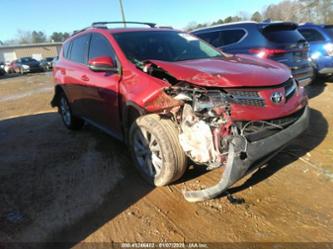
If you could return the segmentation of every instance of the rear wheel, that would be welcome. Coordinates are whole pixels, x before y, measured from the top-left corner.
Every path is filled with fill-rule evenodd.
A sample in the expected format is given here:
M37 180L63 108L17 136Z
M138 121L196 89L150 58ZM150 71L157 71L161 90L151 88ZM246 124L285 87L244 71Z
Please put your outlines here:
M59 112L62 118L64 125L69 129L74 130L78 130L82 128L84 124L84 121L81 119L77 117L73 116L70 105L64 93L61 93L59 100Z
M163 186L171 183L179 179L185 172L187 165L186 157L179 143L178 136L178 130L174 123L170 120L161 118L159 115L153 114L140 117L132 124L130 131L129 139L132 157L137 168L146 180L151 184L157 186Z

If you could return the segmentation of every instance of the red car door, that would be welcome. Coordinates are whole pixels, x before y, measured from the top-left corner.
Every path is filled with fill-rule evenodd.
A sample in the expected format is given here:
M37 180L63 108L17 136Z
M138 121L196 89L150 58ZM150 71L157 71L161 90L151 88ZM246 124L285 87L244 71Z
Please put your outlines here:
M87 72L81 76L81 79L86 81L85 87L82 88L84 101L83 99L84 108L89 113L85 116L96 125L112 134L114 136L120 138L122 134L121 131L119 105L119 88L120 74L113 72L94 72L87 68ZM116 55L109 41L102 34L96 33L92 33L89 49L88 57L88 61L91 59L104 56L111 57L116 62Z
M66 60L56 66L56 71L57 69L65 80L66 84L64 85L64 89L67 97L70 101L72 110L75 115L86 118L90 112L85 109L85 101L83 88L87 87L89 83L87 80L87 76L90 72L87 63L88 59L87 56L91 34L84 34L73 39L70 44L68 50L70 51L65 55Z

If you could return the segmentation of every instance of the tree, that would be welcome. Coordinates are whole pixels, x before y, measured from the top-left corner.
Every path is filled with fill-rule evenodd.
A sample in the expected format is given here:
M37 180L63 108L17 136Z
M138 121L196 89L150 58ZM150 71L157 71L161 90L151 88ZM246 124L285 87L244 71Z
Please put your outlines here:
M223 19L219 19L218 21L212 23L212 25L219 25L224 23Z
M64 32L63 35L63 41L69 38L70 36L71 35L67 32Z
M16 37L13 41L17 44L27 44L32 43L32 35L30 31L18 30L17 33Z
M47 41L47 38L45 34L41 31L33 31L31 35L31 42L34 43L43 43Z
M55 42L62 42L64 41L70 36L69 33L65 32L64 33L62 32L53 32L51 36L50 37L50 41Z
M300 23L304 22L323 23L333 23L333 0L285 0L275 4L271 4L263 11L263 15L265 19L279 20L284 21L292 21Z
M210 26L206 23L201 24L197 24L197 23L193 21L189 23L184 29L185 31L189 32L196 29L205 27Z
M261 16L260 12L256 11L255 14L254 12L251 18L252 21L261 22L263 19L262 14Z
M228 23L233 22L233 18L230 16L224 19L224 23Z

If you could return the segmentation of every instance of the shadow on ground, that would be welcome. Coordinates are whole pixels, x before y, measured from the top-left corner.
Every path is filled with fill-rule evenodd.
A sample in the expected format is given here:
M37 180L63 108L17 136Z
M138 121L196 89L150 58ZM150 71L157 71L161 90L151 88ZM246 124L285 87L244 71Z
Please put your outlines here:
M333 77L328 78L320 77L319 77L311 84L305 88L309 98L313 98L321 94L324 90L327 85L328 84L333 83Z
M39 242L43 241L52 242L71 242L68 247L82 240L104 224L109 221L146 195L152 190L141 178L133 167L126 147L112 138L90 126L85 126L81 132L72 132L65 129L56 113L45 113L43 114L21 117L0 121L0 242Z
M57 113L46 113L42 114L21 117L0 121L0 241L31 242L66 242L67 248L82 240L148 194L153 189L143 181L132 166L127 147L101 132L90 126L86 126L81 132L72 132L65 129ZM320 144L328 133L328 125L326 120L319 111L311 109L310 129L294 141L277 156L271 160L269 164L256 172L242 185L231 189L230 193L239 192L264 180ZM184 180L192 179L203 172L196 167L186 173ZM292 151L294 156L290 156L288 152Z

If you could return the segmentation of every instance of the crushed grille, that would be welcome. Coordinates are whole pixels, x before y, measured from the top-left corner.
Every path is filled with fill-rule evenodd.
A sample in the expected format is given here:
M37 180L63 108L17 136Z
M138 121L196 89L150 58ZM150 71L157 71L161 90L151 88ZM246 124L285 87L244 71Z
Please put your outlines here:
M260 97L257 91L247 90L229 90L228 92L232 97L235 103L243 105L246 105L259 107L263 107L265 106L265 102L263 98Z

